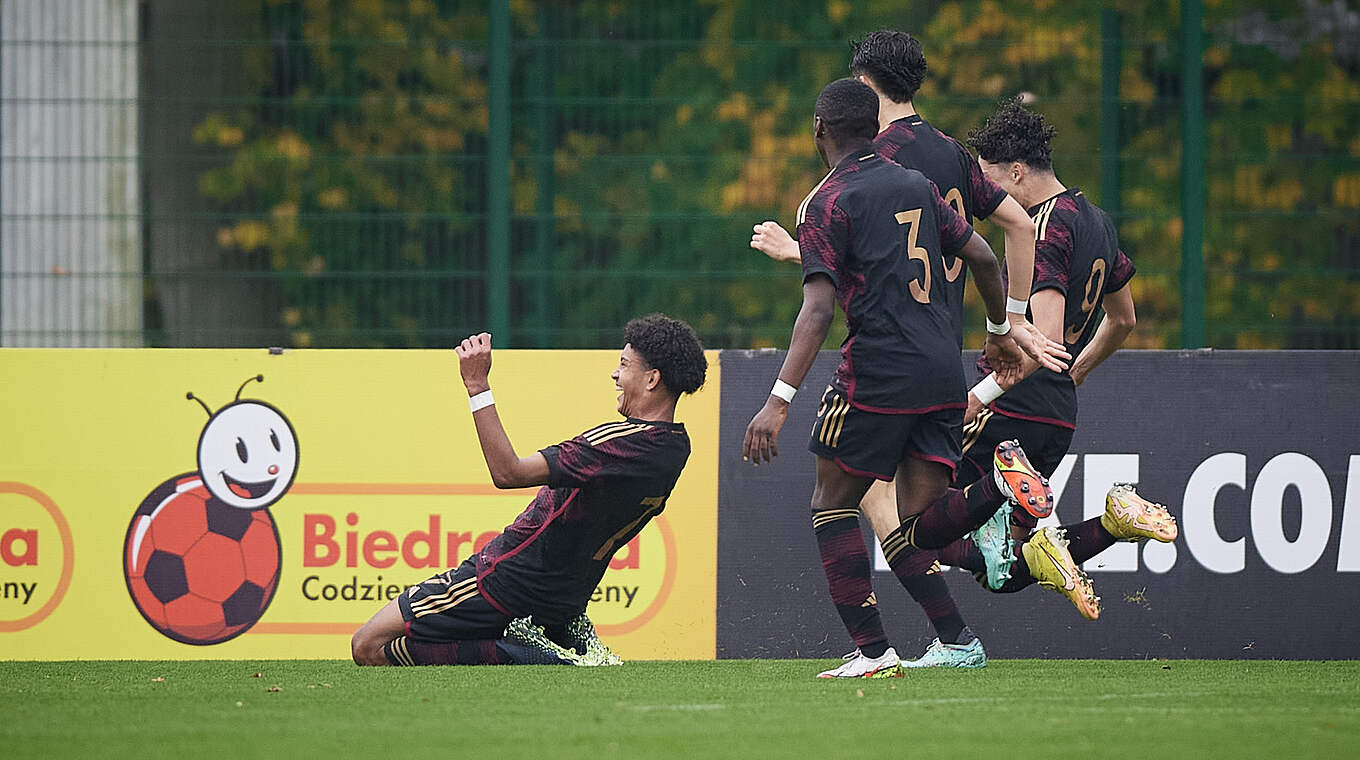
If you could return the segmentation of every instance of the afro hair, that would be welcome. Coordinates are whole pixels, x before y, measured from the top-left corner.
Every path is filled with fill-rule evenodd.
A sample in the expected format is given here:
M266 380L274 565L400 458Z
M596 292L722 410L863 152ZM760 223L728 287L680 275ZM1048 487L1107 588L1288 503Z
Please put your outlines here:
M659 313L655 313L629 321L624 330L624 341L646 361L650 368L658 370L663 384L677 397L697 391L705 382L707 362L702 345L692 328L684 322Z
M979 128L970 131L967 141L982 159L990 163L1004 163L1019 162L1037 170L1050 170L1052 165L1050 143L1057 130L1045 122L1043 116L1027 109L1022 104L1022 98L1017 96L1002 101L997 111Z

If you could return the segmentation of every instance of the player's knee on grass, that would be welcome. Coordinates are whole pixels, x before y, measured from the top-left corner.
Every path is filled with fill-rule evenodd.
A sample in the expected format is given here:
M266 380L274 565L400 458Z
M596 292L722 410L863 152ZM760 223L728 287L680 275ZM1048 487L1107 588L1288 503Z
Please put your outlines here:
M371 664L369 651L368 640L363 628L353 634L351 641L351 652L353 661L358 665L367 665Z
M380 635L369 626L365 625L355 632L351 640L351 651L354 662L358 665L385 665L389 664L382 648L391 640Z

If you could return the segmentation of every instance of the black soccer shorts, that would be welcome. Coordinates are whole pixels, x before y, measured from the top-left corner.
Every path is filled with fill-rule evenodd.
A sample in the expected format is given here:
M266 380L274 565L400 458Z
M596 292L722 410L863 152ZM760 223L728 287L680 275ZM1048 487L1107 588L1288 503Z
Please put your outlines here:
M490 604L478 589L475 563L470 557L457 567L408 588L397 600L406 626L406 634L412 638L436 641L487 639L501 639L510 618Z
M852 407L845 394L832 385L824 393L807 449L818 456L832 460L843 470L851 474L886 481L894 477L900 463L909 457L943 464L954 470L961 457L962 409L947 409L914 414L885 414L868 412Z

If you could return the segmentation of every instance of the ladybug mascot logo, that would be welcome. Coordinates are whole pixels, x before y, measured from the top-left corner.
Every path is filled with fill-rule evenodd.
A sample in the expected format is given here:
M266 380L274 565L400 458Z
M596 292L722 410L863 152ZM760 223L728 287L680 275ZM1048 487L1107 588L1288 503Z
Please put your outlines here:
M169 638L194 646L222 643L248 630L265 613L279 582L281 554L277 528L267 508L288 492L298 469L299 447L291 424L278 409L263 401L239 398L247 384L265 379L259 374L242 383L233 402L215 412L190 392L186 397L199 403L210 417L199 436L196 471L169 478L150 493L135 511L126 533L124 549L124 576L133 602L150 625Z

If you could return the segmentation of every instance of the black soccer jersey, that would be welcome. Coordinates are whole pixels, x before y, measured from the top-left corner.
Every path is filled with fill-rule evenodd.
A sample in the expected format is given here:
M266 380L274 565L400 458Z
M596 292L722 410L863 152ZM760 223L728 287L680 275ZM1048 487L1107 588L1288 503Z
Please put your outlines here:
M1005 191L985 176L978 164L962 144L932 126L917 114L893 121L874 138L874 147L879 154L906 168L918 170L935 183L945 199L971 224L974 220L988 217L1006 197Z
M879 154L907 168L918 170L934 183L947 202L971 224L977 219L990 216L1007 196L1004 190L985 176L977 162L961 143L932 126L917 114L895 120L876 136L874 144ZM945 260L946 293L958 326L957 336L962 348L964 292L967 274L964 261L948 255Z
M821 274L831 277L848 328L834 382L856 408L881 413L916 413L945 408L956 408L966 400L954 315L944 292L946 274L942 256L956 253L973 235L972 227L945 202L932 182L918 171L905 169L873 153L851 154L832 169L799 206L797 231L805 279Z
M1089 201L1078 188L1069 189L1028 210L1036 225L1036 253L1033 292L1053 288L1065 295L1064 331L1063 342L1072 356L1076 358L1091 340L1099 320L1096 316L1105 295L1122 289L1136 273L1132 261L1119 249L1114 225L1107 214ZM1075 429L1077 403L1075 387L1067 371L1057 373L1041 368L990 404L993 409L1006 415ZM979 361L979 368L985 373L990 371L984 359Z
M517 519L475 556L478 581L483 594L504 613L513 617L532 615L541 623L563 623L583 610L615 551L639 533L650 519L661 512L690 454L690 442L683 424L628 419L595 427L567 441L541 450L549 465L549 481Z

